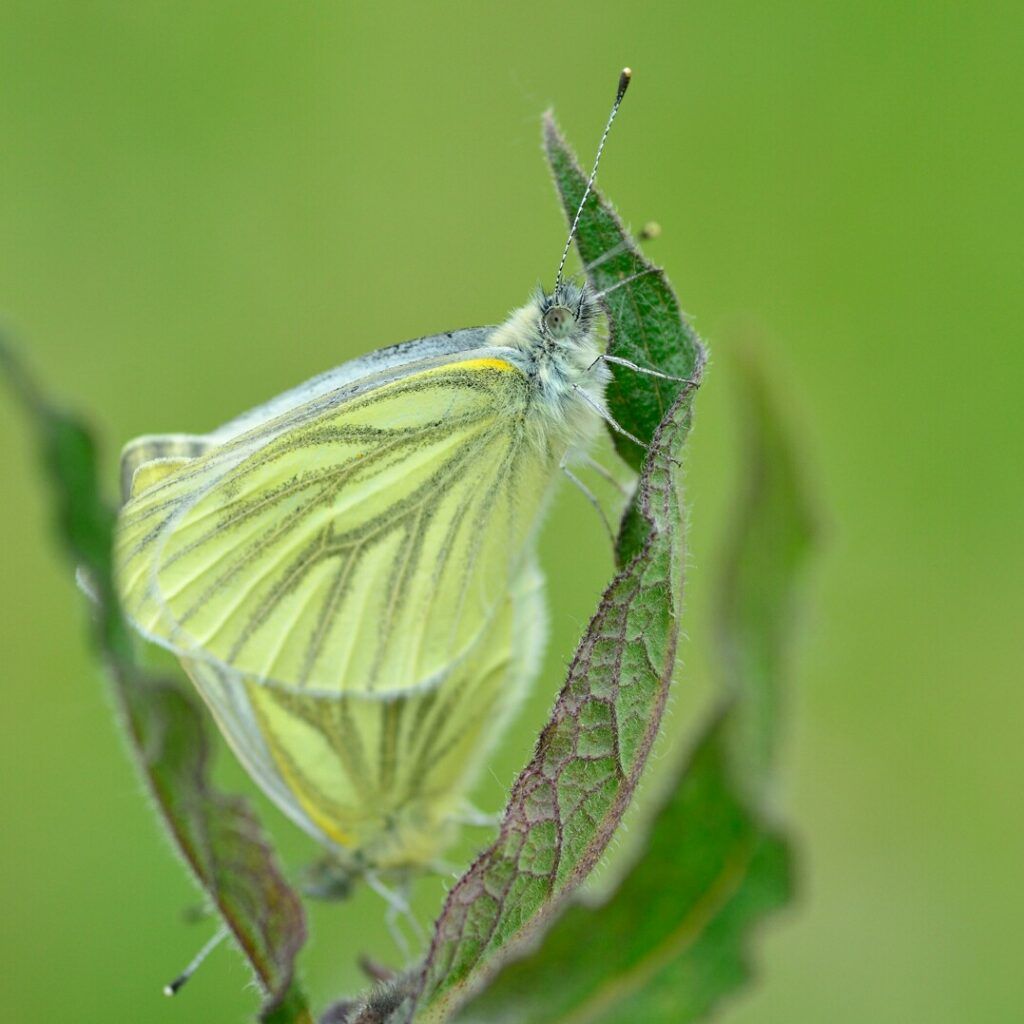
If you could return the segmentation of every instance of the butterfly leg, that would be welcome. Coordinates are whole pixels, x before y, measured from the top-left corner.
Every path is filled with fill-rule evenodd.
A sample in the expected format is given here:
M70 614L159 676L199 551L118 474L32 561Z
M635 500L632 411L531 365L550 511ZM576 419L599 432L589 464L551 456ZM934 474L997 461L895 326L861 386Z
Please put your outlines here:
M573 473L564 460L560 465L561 470L565 475L580 491L597 512L606 530L613 545L615 544L615 534L607 517L597 498L589 488Z
M375 872L367 871L364 876L370 888L386 902L385 923L395 943L404 959L409 960L411 956L411 950L408 942L399 925L399 921L403 919L410 929L416 942L422 945L425 941L425 934L419 922L413 913L408 901L408 881L404 882L400 890L393 889L382 882Z
M623 427L584 390L577 383L572 386L580 395L601 417L613 430L632 441L647 452L651 450L649 446ZM670 377L657 371L646 370L624 360L620 360L616 357L602 356L598 358L628 365L639 372L652 374L670 379L684 382L694 387L699 386L699 381L692 380L685 378ZM676 466L680 465L680 461L669 455L669 462Z
M692 387L699 387L700 382L694 379L676 376L652 369L640 366L632 361L623 358L601 353L587 369L591 369L596 365L601 362L622 366L640 374L686 384Z
M468 801L462 801L458 810L451 819L456 825L475 827L483 827L488 828L497 826L501 822L502 816L501 812L490 813L482 811L474 806Z
M584 451L579 451L575 455L583 464L616 489L622 496L627 498L632 495L632 488L626 485L603 465Z
M578 384L572 384L573 388L586 403L616 432L630 440L646 451L650 450L649 445L620 425L609 412L605 409L583 388Z

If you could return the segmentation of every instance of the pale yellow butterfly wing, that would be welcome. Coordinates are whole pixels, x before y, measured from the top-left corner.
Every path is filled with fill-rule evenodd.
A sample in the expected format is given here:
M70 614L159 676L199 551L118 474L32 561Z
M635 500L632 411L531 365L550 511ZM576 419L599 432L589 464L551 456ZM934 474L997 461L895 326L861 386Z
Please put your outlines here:
M522 569L505 601L483 631L479 643L433 688L383 700L356 694L329 696L298 692L239 678L205 662L184 662L241 762L285 813L311 834L356 853L360 862L380 867L425 865L446 846L467 785L534 675L546 635L541 576L531 562Z
M125 608L142 632L179 653L237 751L270 795L307 828L345 846L377 847L376 860L415 861L439 841L437 829L474 762L529 673L522 637L536 637L539 599L529 558L530 540L556 464L527 437L527 379L511 363L487 354L424 369L397 370L387 379L326 393L185 460L178 453L153 466L142 460L120 519L115 570Z
M522 423L526 400L526 378L507 361L478 358L413 373L324 409L298 411L266 441L246 435L180 466L128 501L122 512L117 545L117 574L125 610L144 633L176 650L260 679L315 692L366 692L381 696L433 685L434 678L470 648L507 593L551 479L551 464L528 443Z

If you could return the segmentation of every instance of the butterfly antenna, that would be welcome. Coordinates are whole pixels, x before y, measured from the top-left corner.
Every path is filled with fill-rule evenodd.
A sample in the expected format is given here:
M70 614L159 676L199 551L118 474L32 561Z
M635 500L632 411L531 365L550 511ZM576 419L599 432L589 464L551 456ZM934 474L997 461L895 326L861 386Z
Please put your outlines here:
M632 72L630 68L626 67L622 71L619 77L617 92L612 108L601 137L592 169L582 198L578 207L569 232L561 258L556 276L555 291L557 291L562 281L564 267L571 247L585 203L592 190L602 153L608 136L617 113L631 80Z
M203 946L184 970L172 981L163 987L164 995L170 997L175 995L189 980L207 957L228 934L227 926L222 926L211 939Z

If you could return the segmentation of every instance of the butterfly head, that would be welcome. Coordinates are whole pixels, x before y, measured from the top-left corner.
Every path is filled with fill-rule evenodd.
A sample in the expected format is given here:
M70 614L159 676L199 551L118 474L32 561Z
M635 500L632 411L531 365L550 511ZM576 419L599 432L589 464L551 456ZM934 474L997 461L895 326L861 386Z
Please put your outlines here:
M590 334L599 312L598 300L585 284L581 287L569 282L562 281L551 293L541 292L536 299L539 316L539 331L542 336L557 341L566 341Z

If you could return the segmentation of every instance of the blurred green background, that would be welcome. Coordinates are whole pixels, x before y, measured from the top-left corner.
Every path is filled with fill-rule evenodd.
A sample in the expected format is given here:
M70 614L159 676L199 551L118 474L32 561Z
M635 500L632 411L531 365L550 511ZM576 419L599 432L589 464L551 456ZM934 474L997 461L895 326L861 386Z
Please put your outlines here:
M139 432L207 429L296 382L367 349L442 329L496 321L554 273L565 229L539 150L539 113L553 102L572 143L589 160L623 63L636 71L600 180L629 222L660 221L665 233L647 249L667 270L713 352L690 455L692 567L687 641L670 730L684 734L708 689L707 643L720 545L738 472L731 350L756 343L803 451L822 514L824 548L807 585L808 607L794 671L780 810L795 821L804 861L801 902L757 936L758 980L722 1012L734 1024L1008 1022L1024 1004L1021 621L1024 616L1024 430L1021 423L1022 144L1024 7L1009 3L770 3L430 5L234 2L7 2L0 9L0 311L56 394L93 415L113 487L117 447ZM0 1015L14 1021L243 1021L257 999L236 956L222 948L176 1002L158 993L211 932L180 919L196 896L149 813L86 643L83 605L57 552L24 425L5 399L0 405L4 469L2 615L5 710L0 729ZM565 489L543 535L554 622L545 673L515 732L484 773L477 799L492 809L527 751L609 569L606 539L583 499ZM394 957L375 896L316 910L304 974L318 1001L356 983L355 952ZM310 847L268 809L290 866L300 864ZM418 894L426 917L442 896L436 879ZM679 738L662 746L661 764L679 755ZM242 784L224 756L220 774Z

